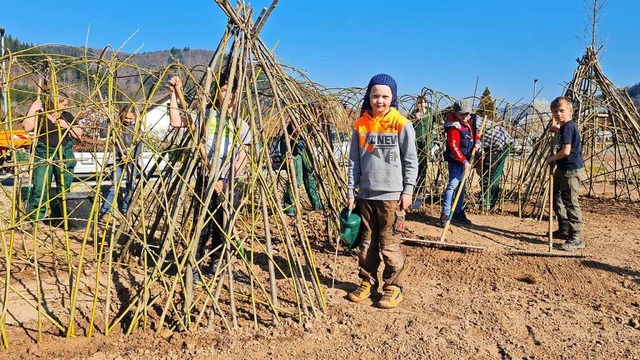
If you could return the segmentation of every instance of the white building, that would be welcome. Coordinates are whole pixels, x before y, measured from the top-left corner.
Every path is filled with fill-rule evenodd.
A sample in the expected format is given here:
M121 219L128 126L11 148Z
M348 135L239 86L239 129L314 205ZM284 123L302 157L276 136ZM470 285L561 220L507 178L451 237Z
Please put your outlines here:
M142 123L146 132L154 133L156 135L163 135L170 130L170 122L168 109L170 102L170 95L167 95L153 102L153 104L147 109L142 118Z

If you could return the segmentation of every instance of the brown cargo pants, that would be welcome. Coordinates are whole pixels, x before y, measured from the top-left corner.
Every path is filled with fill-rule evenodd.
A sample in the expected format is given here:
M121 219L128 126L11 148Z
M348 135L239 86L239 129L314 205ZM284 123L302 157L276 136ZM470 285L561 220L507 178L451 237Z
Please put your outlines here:
M359 213L362 219L362 242L360 246L359 261L360 270L359 275L363 280L367 280L374 286L378 285L377 274L381 260L380 253L384 262L383 279L385 285L394 285L402 288L401 274L405 266L405 258L400 247L401 240L399 234L393 235L393 228L397 206L397 201L366 200L358 200Z

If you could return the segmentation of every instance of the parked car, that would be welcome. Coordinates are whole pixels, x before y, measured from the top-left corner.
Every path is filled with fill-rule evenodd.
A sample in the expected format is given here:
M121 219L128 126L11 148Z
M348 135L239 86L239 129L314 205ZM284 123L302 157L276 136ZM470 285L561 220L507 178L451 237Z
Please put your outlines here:
M96 152L76 152L74 154L77 161L77 164L74 170L74 173L77 178L86 179L91 179L101 171L104 169L110 170L114 162L115 155L110 153ZM152 152L143 152L140 158L137 159L140 168L144 170L147 175L151 177L156 176L167 164L165 159ZM157 160L158 166L156 171L152 171ZM106 162L106 166L102 165Z

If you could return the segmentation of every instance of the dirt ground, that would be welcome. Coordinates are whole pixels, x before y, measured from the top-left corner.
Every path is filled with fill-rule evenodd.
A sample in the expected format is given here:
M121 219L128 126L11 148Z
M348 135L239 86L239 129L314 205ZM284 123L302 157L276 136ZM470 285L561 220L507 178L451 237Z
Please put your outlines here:
M356 256L341 249L336 262L330 248L316 252L316 263L323 280L328 309L316 318L303 323L286 320L279 327L261 327L255 331L251 323L240 323L240 329L232 333L221 331L190 334L162 331L158 333L140 331L128 336L117 332L111 335L66 339L58 334L47 333L39 346L21 327L8 326L11 349L0 349L0 358L95 359L219 358L256 359L274 358L363 359L401 358L406 359L453 359L468 358L491 359L640 359L640 206L583 198L582 202L586 224L584 258L508 255L513 250L547 251L545 233L549 223L519 218L510 213L486 215L470 214L475 225L465 228L454 226L447 237L447 242L471 244L486 247L482 252L462 252L433 248L407 242L402 246L408 261L404 277L404 301L397 309L385 310L375 308L375 300L357 304L349 302L343 297L358 284ZM439 236L435 215L428 209L408 215L406 237L427 239ZM320 213L308 221L322 223ZM335 282L330 281L335 272Z

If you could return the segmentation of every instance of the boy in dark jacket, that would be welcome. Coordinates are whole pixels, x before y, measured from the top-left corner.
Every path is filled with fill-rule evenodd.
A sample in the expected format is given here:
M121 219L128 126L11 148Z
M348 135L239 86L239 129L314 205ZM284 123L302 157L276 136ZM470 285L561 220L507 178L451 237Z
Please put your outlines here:
M552 126L551 131L557 133L557 153L546 158L546 163L552 165L555 161L556 167L553 175L554 209L560 228L554 232L554 237L567 239L561 248L566 251L573 251L585 248L585 244L582 237L582 216L578 197L582 178L584 178L584 163L581 155L582 149L580 134L576 123L572 120L573 112L573 106L570 98L564 97L558 97L550 105L553 117L560 124Z

